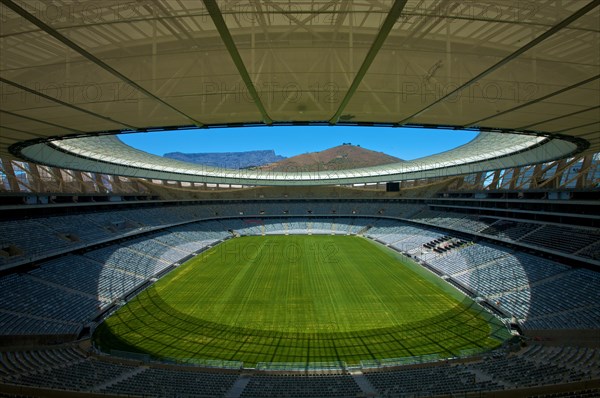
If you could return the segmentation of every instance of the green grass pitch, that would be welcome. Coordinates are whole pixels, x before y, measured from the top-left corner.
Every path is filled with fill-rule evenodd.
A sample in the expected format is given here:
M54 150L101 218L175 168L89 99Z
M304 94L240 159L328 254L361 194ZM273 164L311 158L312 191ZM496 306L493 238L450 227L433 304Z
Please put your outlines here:
M261 362L319 362L342 361L352 364L367 360L437 354L443 357L457 355L463 350L495 348L509 335L501 323L451 286L417 264L390 249L364 238L355 236L272 236L235 237L187 262L161 279L118 310L96 329L93 340L104 352L112 349L149 354L155 358L243 361L246 367Z

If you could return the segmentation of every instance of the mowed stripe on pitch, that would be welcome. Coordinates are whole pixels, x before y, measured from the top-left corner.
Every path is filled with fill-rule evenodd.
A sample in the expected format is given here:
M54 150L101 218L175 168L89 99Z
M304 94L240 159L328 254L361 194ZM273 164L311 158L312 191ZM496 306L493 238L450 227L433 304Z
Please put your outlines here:
M120 309L97 329L96 342L104 351L112 348L147 353L156 357L238 360L250 365L259 362L290 362L343 360L353 364L362 360L427 354L456 355L463 349L496 347L501 341L491 337L494 333L506 337L501 324L470 300L428 271L389 249L361 237L349 236L283 236L271 235L236 238L227 241L189 261L164 277Z

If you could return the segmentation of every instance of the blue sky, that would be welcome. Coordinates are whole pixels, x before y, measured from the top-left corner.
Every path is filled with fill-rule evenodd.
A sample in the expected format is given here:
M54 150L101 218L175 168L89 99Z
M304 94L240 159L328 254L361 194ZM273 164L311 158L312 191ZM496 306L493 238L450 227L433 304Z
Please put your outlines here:
M272 149L279 155L289 157L309 152L321 151L345 143L350 143L369 149L382 152L406 160L410 160L451 149L469 141L477 135L473 131L435 130L419 128L357 127L339 126L286 126L262 127L221 128L186 130L133 134L123 134L118 137L128 145L161 156L168 152L184 152L188 153L207 152L231 152Z

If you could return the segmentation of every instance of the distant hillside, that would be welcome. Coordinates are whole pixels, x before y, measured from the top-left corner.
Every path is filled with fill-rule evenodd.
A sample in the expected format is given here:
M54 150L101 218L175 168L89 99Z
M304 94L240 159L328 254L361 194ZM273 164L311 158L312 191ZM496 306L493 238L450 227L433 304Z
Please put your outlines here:
M402 162L403 160L383 153L370 150L354 145L348 144L344 144L323 151L308 153L288 158L273 164L260 167L259 169L269 171L293 172L304 171L340 170Z
M197 164L235 169L241 169L251 167L257 167L287 159L284 156L276 155L274 150L259 150L257 151L235 152L213 153L188 153L174 152L164 154L164 157Z

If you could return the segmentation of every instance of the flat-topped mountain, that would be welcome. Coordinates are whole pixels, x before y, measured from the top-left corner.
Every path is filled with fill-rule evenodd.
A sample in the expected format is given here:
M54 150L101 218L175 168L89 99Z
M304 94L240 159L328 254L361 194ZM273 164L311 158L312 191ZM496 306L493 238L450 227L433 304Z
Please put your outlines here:
M197 164L234 169L241 169L251 167L257 167L287 159L284 156L276 155L274 150L258 150L256 151L234 152L212 153L191 153L173 152L164 154L164 157Z

